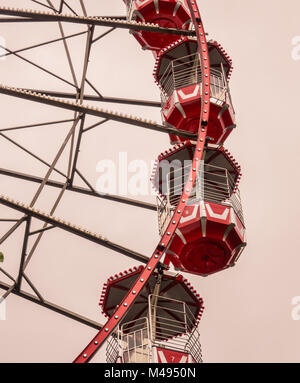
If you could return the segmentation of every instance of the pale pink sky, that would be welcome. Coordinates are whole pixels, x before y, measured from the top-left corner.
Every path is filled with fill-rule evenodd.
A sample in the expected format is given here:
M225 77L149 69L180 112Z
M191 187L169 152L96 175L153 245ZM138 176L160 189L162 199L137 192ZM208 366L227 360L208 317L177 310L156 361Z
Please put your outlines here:
M237 120L237 128L225 144L242 166L241 192L247 231L248 245L235 268L206 278L186 275L204 299L206 308L200 327L204 362L300 362L300 321L292 320L292 297L300 296L299 213L299 117L300 61L292 58L292 39L300 34L299 14L300 4L298 0L252 0L204 0L198 2L208 35L222 44L233 60L234 69L230 84ZM98 304L101 288L107 277L139 263L55 228L45 234L27 270L28 275L46 299L100 322L104 323ZM0 362L70 362L93 337L96 331L11 294L7 300L7 320L0 322ZM151 53L142 51L133 37L125 30L118 30L93 45L88 77L105 96L159 100L159 93L152 78L153 60ZM63 199L55 215L99 233L113 241L150 256L159 239L156 212L68 193ZM143 159L149 163L170 146L167 135L111 121L87 133L84 138L79 160L79 168L95 187L98 177L96 166L100 159L117 159L119 152L127 151L129 160ZM1 95L1 128L73 117L72 113ZM72 91L70 87L11 56L5 60L0 60L0 83L10 86ZM71 125L65 124L10 132L6 134L51 162ZM1 24L0 36L4 37L8 48L13 50L59 37L59 29L56 23ZM47 168L29 157L0 137L1 167L43 176ZM63 45L59 43L22 53L26 57L71 80ZM0 247L5 255L4 268L16 277L22 244L23 226ZM28 204L38 186L1 176L1 193ZM124 15L125 8L122 0L85 0L89 15ZM125 112L161 122L159 109L99 104L106 109ZM83 36L68 41L78 79L80 79L85 41ZM48 211L59 191L47 187L35 206ZM0 0L0 6L42 9L39 5L27 0ZM84 26L64 24L65 32L69 34L84 30ZM21 216L0 205L0 216L4 218ZM9 229L9 224L0 223L0 237ZM75 10L80 10L78 0L68 0ZM66 170L65 155L57 167ZM154 195L139 197L154 203ZM104 360L102 350L95 360ZM97 27L96 36L106 29ZM88 118L90 125L99 119ZM34 227L39 228L41 223L34 221ZM23 289L32 292L24 282ZM1 274L0 281L9 281ZM62 180L59 175L53 179Z

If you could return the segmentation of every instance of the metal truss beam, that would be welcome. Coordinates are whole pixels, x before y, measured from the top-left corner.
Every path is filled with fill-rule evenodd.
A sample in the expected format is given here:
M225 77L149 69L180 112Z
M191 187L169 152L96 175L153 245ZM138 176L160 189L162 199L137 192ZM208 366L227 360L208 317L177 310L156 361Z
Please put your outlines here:
M23 272L24 264L27 253L27 248L29 235L30 231L31 221L31 217L27 217L26 220L25 232L24 234L23 245L22 250L20 263L18 276L17 279L15 288L20 291L23 276Z
M172 28L166 28L160 27L155 24L148 24L133 22L134 21L129 22L125 20L117 20L112 18L100 17L88 17L72 15L68 15L48 12L46 13L30 10L16 9L12 8L0 7L0 14L4 15L22 17L29 18L35 21L54 22L67 22L80 24L110 27L125 29L129 29L139 31L141 30L153 32L174 34L177 35L183 35L188 36L195 35L195 31L184 30Z
M61 41L65 41L65 40L79 36L80 36L87 33L87 31L83 31L83 32L74 33L74 34L66 36L60 38L54 39L41 43L32 45L24 48L18 49L9 53L3 54L0 57L7 57L7 56L22 52L34 49L40 47L48 45Z
M149 258L139 253L117 244L112 242L100 235L81 228L76 226L50 215L46 213L43 213L38 210L15 201L5 196L0 195L0 203L6 206L21 212L25 214L26 216L35 218L54 226L64 230L88 240L98 244L143 263L148 263Z
M100 194L92 190L85 188L77 186L67 185L66 189L70 191L99 198L121 203L133 206L144 208L149 210L156 211L157 209L156 205L149 203L128 198L115 195L104 194ZM25 180L28 181L42 184L44 178L13 171L6 169L0 168L0 175L3 175ZM47 180L46 185L57 188L62 189L65 183L51 180Z
M76 321L98 330L102 328L102 325L99 323L90 319L75 313L62 307L48 301L39 299L33 295L22 290L12 289L11 293L34 303L58 313ZM0 289L8 291L12 287L3 282L0 282Z
M0 45L1 48L6 51L22 60L44 72L57 79L72 87L77 88L77 86L65 79L51 71L36 63L32 61L17 53L16 53L9 49L4 46Z
M31 22L35 21L39 22L38 21L42 22L42 20L36 20L29 18L16 18L10 17L6 17L4 18L0 18L0 23L8 23L25 22Z
M96 101L110 103L116 103L123 104L140 106L157 107L161 107L161 102L155 101L142 100L122 98L110 97L102 97L95 95L86 95L86 93L82 99L89 101ZM76 94L68 92L58 92L46 90L23 89L30 92L34 92L44 94L48 96L59 98L64 98L76 100Z
M10 131L15 130L31 128L45 126L53 125L58 124L70 122L74 122L76 120L72 119L67 119L65 120L51 121L39 123L33 124L24 125L7 128L4 128L0 129L0 132Z
M197 140L197 135L171 127L164 126L154 122L144 119L121 114L93 107L85 106L75 103L73 103L33 92L26 91L22 89L13 88L2 85L0 85L0 93L16 97L49 105L81 113L112 120L160 132L177 135L183 137L194 140Z
M0 18L0 23L5 23L24 22L44 22L44 20L41 20L32 18L28 18L10 17L2 17L4 18ZM112 16L102 16L102 18L104 18L116 20L120 21L122 20L126 20L126 17L124 16L118 16L120 17Z
M81 142L82 138L86 115L84 113L81 117L80 127L79 130L77 139L76 148L74 152L74 155L72 167L70 174L69 182L71 186L73 185L79 156Z
M18 220L17 220L15 224L0 238L0 245L8 239L18 228L26 219L26 217L22 217Z

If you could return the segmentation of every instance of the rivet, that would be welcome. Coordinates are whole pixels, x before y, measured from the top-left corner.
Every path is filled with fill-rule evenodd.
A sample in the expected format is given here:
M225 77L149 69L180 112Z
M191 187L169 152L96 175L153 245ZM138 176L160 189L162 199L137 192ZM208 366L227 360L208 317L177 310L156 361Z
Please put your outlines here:
M198 148L198 151L201 152L201 148Z
M185 199L183 199L182 202L185 203Z
M170 232L167 232L167 235L170 235Z
M142 278L141 277L140 282L144 282L144 279Z
M186 189L186 192L189 192L189 189Z
M87 354L83 354L83 357L86 358L87 356Z
M97 345L98 343L98 341L95 341L94 344Z
M109 331L108 328L105 328L105 332L108 332Z
M179 210L176 212L179 214L182 212Z
M196 171L196 168L193 168L193 171Z
M151 267L147 267L148 270L151 270Z
M122 305L126 307L129 305L126 303L126 302Z
M132 290L132 294L136 294L136 293L135 289L133 292Z
M113 318L118 319L119 318L118 315L114 315L116 316Z
M158 255L155 255L155 259L159 258L158 257Z
M174 224L176 224L176 221L171 222Z

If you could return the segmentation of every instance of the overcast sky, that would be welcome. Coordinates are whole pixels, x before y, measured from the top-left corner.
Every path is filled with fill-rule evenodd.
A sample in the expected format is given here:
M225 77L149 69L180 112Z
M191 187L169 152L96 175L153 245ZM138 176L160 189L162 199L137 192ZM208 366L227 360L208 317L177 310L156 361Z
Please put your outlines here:
M300 4L298 0L252 0L204 0L198 2L206 30L211 38L221 43L233 60L234 69L230 82L232 96L237 118L237 127L226 142L226 146L241 166L243 175L240 186L246 225L248 245L235 267L207 278L186 275L204 299L206 308L200 326L204 362L300 362L300 320L292 319L292 300L300 296L299 211L299 148L300 26L299 22ZM102 285L108 277L139 263L131 259L55 228L44 235L27 269L27 274L44 298L101 323L105 322L98 305ZM10 294L6 302L6 321L0 321L0 362L71 362L95 334L95 330ZM127 30L116 30L93 45L87 76L103 95L159 101L160 96L152 76L154 60L151 53L143 51ZM55 212L56 216L101 234L111 240L150 257L159 239L156 212L67 192ZM118 162L119 152L126 152L129 160L144 160L151 171L151 162L163 151L170 147L168 135L110 121L86 133L83 138L78 168L95 188L98 180L97 165L103 159ZM0 94L1 116L0 129L29 124L73 118L73 113ZM71 86L45 73L16 57L10 56L0 62L0 83L10 86L72 92ZM5 134L34 152L48 162L52 161L71 126L70 123L12 131ZM1 23L0 36L9 49L13 50L61 37L57 23ZM0 136L0 167L44 177L47 168ZM72 82L72 78L62 42L19 53ZM13 276L17 276L24 230L24 224L0 247L6 261L0 265ZM39 186L0 175L1 193L28 204ZM122 0L85 0L88 15L125 15L125 7ZM154 120L161 123L159 108L134 107L87 102L89 104ZM85 35L68 40L77 78L80 82L85 46ZM49 212L59 192L47 186L35 206ZM42 10L41 6L29 0L0 1L0 5ZM63 25L66 35L87 30L84 26L67 24ZM19 213L0 206L0 218L20 217ZM68 167L65 154L56 167L65 172ZM149 190L149 195L132 197L155 203L155 197ZM0 237L10 228L11 224L0 222ZM69 0L69 4L82 15L78 0ZM96 27L95 36L105 32L106 28ZM93 124L100 119L88 117L87 124ZM33 227L39 229L42 224L34 219ZM105 359L102 350L94 361ZM32 294L30 287L24 282L22 288ZM0 280L11 283L1 272ZM53 179L62 181L62 176L53 174ZM86 93L94 93L87 86ZM76 183L82 186L81 181L76 178Z

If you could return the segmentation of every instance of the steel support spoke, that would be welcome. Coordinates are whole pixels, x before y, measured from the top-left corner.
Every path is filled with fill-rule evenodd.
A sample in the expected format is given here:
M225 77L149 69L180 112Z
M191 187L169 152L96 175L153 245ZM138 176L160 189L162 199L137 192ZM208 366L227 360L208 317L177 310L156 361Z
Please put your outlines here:
M13 55L24 61L33 66L48 74L65 83L71 86L76 88L76 85L75 85L67 80L59 76L38 64L35 63L31 60L27 59L24 57L20 55L1 45L0 46L0 47L8 52Z
M44 22L44 20L40 20L35 18L15 17L3 17L5 18L0 18L0 23L10 23L21 22L19 23L26 22ZM102 18L107 19L118 20L116 21L126 20L126 17L124 16L100 16ZM116 28L114 27L113 27L114 29ZM59 11L58 13L60 13Z
M0 203L8 207L12 208L25 214L30 217L36 218L51 225L62 229L71 233L115 251L143 263L147 263L149 258L139 253L122 246L110 241L101 235L95 234L87 230L79 228L71 224L60 219L54 217L46 213L42 213L38 210L20 203L18 203L4 196L0 196Z
M112 28L98 36L98 37L92 40L92 42L93 44L101 39L112 32L117 28L114 27Z
M31 0L32 2L40 5L53 11L57 11L52 7L48 6L45 4L39 1L35 0Z
M1 136L16 146L21 149L28 154L39 161L45 165L50 168L51 166L51 165L38 156L33 153L18 143L2 133L0 133L0 137ZM65 178L66 178L66 175L59 170L55 168L52 170L59 174Z
M0 18L0 23L6 23L27 22L42 22L42 20L37 20L29 18L19 18L8 17L4 18Z
M50 227L46 227L38 230L33 231L29 233L29 236L35 235L49 230L55 228L55 226L48 226Z
M0 132L16 130L23 129L38 127L45 126L54 125L63 123L72 122L75 120L73 119L65 119L67 120L53 121L43 123L33 124L20 126L8 128L0 129Z
M12 293L15 289L15 284L14 284L10 286L9 287L5 293L0 297L0 304L8 297L10 293Z
M0 219L0 222L17 222L20 220L18 219Z
M39 232L38 236L35 241L28 255L24 264L23 271L26 269L37 247L41 240L44 233L48 228L48 223L44 223L43 227L39 230ZM50 212L50 216L52 216L54 213L58 205L59 204L64 193L65 192L67 183L65 183L61 189L61 190Z
M101 99L103 98L102 94L98 91L96 87L86 78L85 80L87 83L94 91L99 97Z
M132 105L141 106L157 107L161 108L161 102L157 101L142 100L112 97L106 97L99 94L97 90L98 97L95 95L85 94L83 98L84 100L93 101L98 101L102 102ZM76 100L77 96L75 93L61 92L37 89L23 89L26 91L43 94L47 96L58 98L65 98L69 99Z
M44 302L44 300L40 293L39 292L28 277L23 271L22 275L23 277L34 292L36 294L40 301Z
M75 112L73 125L70 131L53 162L48 172L44 178L35 196L32 201L31 206L33 206L36 200L41 193L54 168L55 164L58 160L63 152L69 140L71 139L68 168L67 175L66 179L69 179L70 175L71 168L71 164L73 153L74 139L75 131L78 121L77 112ZM60 20L58 23L61 35L63 39L64 47L67 58L72 76L77 89L76 98L76 102L80 95L78 89L78 85L73 64L68 46L65 37L64 31ZM23 272L28 265L44 233L48 229L46 222L41 229L37 231L38 235L27 258L23 268ZM51 210L50 215L53 215L56 209L62 198L67 186L67 180L61 189L61 190ZM47 0L47 2L54 10L54 7L51 1ZM88 29L88 40L89 38L90 32ZM64 1L61 5L66 4Z
M35 204L41 193L45 185L56 165L63 152L73 133L77 125L78 121L78 119L73 123L72 127L66 137L64 141L56 155L44 178L30 204L31 208Z
M0 245L9 238L11 234L13 234L18 227L23 223L26 218L27 217L22 217L5 233L0 240Z
M78 92L78 86L76 77L73 65L68 47L66 42L64 39L64 46L69 64L73 79L77 87L76 101L79 99L81 105L84 92L84 86L86 75L87 68L91 45L94 27L89 27L87 33L86 52L84 60L83 70L81 83L80 92ZM72 170L72 161L74 145L74 139L76 126L78 122L77 113L75 111L75 120L69 136L66 139L56 157L53 162L49 171L42 182L38 191L32 202L31 207L35 203L35 199L38 197L42 190L52 171L52 167L54 167L55 163L61 155L64 150L66 144L71 137L71 141L68 165L67 178L69 180ZM40 231L39 229L39 234L33 245L31 250L24 265L24 271L31 259L44 233L47 228L47 224L46 222ZM53 215L64 194L68 181L63 186L59 195L56 200L52 209L51 210L50 215ZM58 23L62 37L64 37L64 31L62 27L60 20ZM53 3L49 0L47 0L48 4L54 8ZM78 150L75 154L76 159L79 151L79 145ZM84 116L79 116L80 119L84 121ZM68 5L65 1L63 4Z
M0 271L11 280L14 282L15 285L16 281L7 271L0 267Z
M88 182L86 178L82 175L78 169L75 169L75 171L78 175L89 188L94 194L95 192L95 191L91 184Z
M66 189L70 191L78 193L112 201L138 207L143 208L154 211L158 210L157 209L157 205L153 204L142 201L136 200L115 195L105 194L101 194L82 187L76 186L67 185ZM3 175L32 182L39 183L43 183L43 178L22 173L0 168L0 175ZM61 189L64 185L64 183L56 181L51 180L47 180L46 185L49 186Z
M37 44L27 47L13 51L10 53L8 53L0 55L0 59L2 57L7 57L7 56L22 52L34 49L34 48L41 47L47 45L49 45L53 43L69 39L70 38L79 36L87 33L88 32L85 31L81 32L70 35L55 39L51 40L41 43Z
M66 22L89 25L120 28L123 29L129 29L138 31L142 30L152 32L173 34L177 35L186 36L195 36L195 31L177 29L173 28L167 28L156 26L149 24L138 23L133 21L129 22L124 20L109 19L104 17L96 17L74 16L62 14L54 13L43 14L42 12L19 9L14 9L10 8L0 7L0 14L14 16L25 17L47 22L55 22L59 21Z
M30 216L26 218L25 232L24 234L23 245L22 249L21 258L20 262L19 271L16 283L16 289L20 290L22 281L23 273L23 269L25 260L27 253L28 240L30 231L31 222L31 218Z
M41 300L37 298L33 295L22 290L18 290L12 289L12 293L20 297L44 307L62 315L69 318L81 323L98 330L102 328L102 325L99 323L90 319L75 313L69 310L50 302L46 300L41 301ZM10 286L4 282L0 282L0 289L9 290Z
M59 8L58 13L62 13L64 2L64 0L61 0L60 3L60 4Z
M79 131L77 139L76 147L73 161L71 173L70 178L70 183L71 187L73 185L76 168L77 165L80 148L82 136L85 120L85 115L86 114L82 115L80 124Z
M84 129L83 129L82 133L84 133L90 130L103 124L108 121L110 120L107 119L105 119L88 127Z
M7 87L2 85L0 88L0 93L1 93L20 98L58 107L69 110L76 111L80 113L86 113L86 114L104 118L148 129L169 134L172 134L194 140L197 139L197 135L192 133L177 129L173 127L164 126L138 117L135 118L130 116L99 109L65 101L58 99L37 94L19 89Z
M111 97L102 97L102 99L98 101L110 103L116 103L123 104L140 106L157 107L161 108L161 102L144 100L130 99L121 98ZM87 97L86 99L88 100L88 97L94 97L92 96L85 96ZM93 99L91 98L90 98L91 100Z
M71 56L68 45L66 40L64 39L63 42L65 51L70 69L72 76L74 84L76 85L77 91L78 93L78 85L76 76ZM63 39L65 36L64 31L64 30L61 22L58 22L60 33ZM59 12L55 10L55 8L50 0L47 0L47 3L53 8L55 12Z
M94 27L88 27L88 33L86 42L85 53L81 82L79 102L82 104L84 97L85 84L88 66L91 50L92 41L94 32ZM80 148L83 130L84 128L86 114L81 114L81 120L77 140L74 156L73 163L71 166L72 155L70 155L69 172L70 170L70 184L73 185L74 177L79 155ZM81 5L83 12L86 12L83 2Z
M40 195L56 164L63 152L70 138L73 139L74 132L78 122L77 118L73 123L72 127L69 132L59 150L49 169L32 200L30 206L32 208L36 202ZM38 236L25 262L25 260L22 265L22 272L24 271L31 259L35 250L37 247L45 231L41 231ZM66 181L61 190L59 196L58 196L50 213L50 215L53 215L66 189L67 181ZM69 179L71 162L69 165L68 171L66 179ZM70 155L71 159L73 146L71 142ZM42 229L46 229L47 225L46 222Z
M70 7L70 5L65 1L63 2L66 7L75 15L79 15ZM49 4L49 1L47 0L48 2Z
M81 6L84 16L87 16L87 13L85 5L83 0L79 0Z

